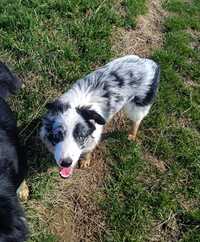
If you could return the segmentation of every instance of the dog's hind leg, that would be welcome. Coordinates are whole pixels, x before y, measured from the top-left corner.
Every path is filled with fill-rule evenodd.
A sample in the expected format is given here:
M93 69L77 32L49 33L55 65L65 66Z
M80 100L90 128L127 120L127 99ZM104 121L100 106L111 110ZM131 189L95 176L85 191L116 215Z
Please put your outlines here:
M136 140L137 132L139 128L141 121L142 120L139 120L135 122L133 120L132 126L130 130L128 135L128 139L134 141Z
M151 107L151 105L143 106L136 105L135 103L131 102L124 107L124 109L127 114L127 115L132 121L133 122L130 130L128 135L128 139L134 141L136 140L138 130L141 123L141 122L148 113Z
M27 201L29 196L29 189L27 184L25 180L20 184L20 185L18 189L17 190L17 194L18 196L21 201Z

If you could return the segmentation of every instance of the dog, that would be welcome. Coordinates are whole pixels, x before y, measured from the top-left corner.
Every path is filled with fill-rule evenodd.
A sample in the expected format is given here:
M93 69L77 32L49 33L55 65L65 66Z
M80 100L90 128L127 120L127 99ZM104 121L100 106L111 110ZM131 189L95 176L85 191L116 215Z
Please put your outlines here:
M27 167L26 160L23 156L23 152L19 144L17 134L17 127L16 120L8 104L5 100L10 94L15 94L22 84L20 80L12 73L4 63L0 62L0 185L0 242L22 242L26 240L28 234L28 230L26 221L23 210L19 202L19 201L16 193L18 189L19 196L23 197L25 192L25 196L27 196L27 186L23 180L24 180L27 171Z
M133 123L128 138L131 140L135 140L140 123L149 112L157 92L160 74L160 66L152 60L139 57L135 55L129 55L114 60L79 80L63 95L54 101L46 104L47 111L42 120L42 126L40 130L40 135L41 139L51 153L52 152L57 163L60 168L60 175L64 178L69 177L73 172L74 168L82 155L89 154L96 146L99 143L104 125L111 120L114 115L123 108ZM86 167L89 163L90 159L89 155L86 155Z

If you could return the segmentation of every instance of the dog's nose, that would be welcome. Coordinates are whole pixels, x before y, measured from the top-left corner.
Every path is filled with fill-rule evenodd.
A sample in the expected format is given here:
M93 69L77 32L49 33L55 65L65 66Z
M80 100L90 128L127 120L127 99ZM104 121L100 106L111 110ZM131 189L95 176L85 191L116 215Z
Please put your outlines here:
M70 167L72 163L72 159L70 158L65 158L67 159L62 160L60 165L63 167Z

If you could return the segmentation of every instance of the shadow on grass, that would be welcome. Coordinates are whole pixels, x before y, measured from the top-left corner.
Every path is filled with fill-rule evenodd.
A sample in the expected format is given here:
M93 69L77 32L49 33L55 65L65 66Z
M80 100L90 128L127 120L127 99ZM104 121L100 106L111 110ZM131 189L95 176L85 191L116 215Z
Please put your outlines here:
M47 171L49 167L50 168L56 166L56 165L52 156L41 141L39 137L39 129L41 124L41 120L38 118L39 119L34 119L31 123L27 124L26 123L22 125L18 128L19 138L21 144L24 151L24 154L26 157L28 165L28 177L35 176L33 175L38 174Z
M119 140L119 137L123 136L128 132L126 131L128 130L124 129L120 131L119 130L108 132L102 134L101 140L102 142L104 141L113 139L114 140Z

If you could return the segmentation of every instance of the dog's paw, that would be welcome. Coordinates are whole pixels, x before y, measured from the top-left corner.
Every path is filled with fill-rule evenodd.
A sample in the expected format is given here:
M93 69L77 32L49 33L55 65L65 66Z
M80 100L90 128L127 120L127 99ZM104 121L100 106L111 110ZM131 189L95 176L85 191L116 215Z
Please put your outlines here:
M133 141L135 142L136 140L136 136L132 134L129 134L128 136L128 140Z
M81 160L80 163L80 167L81 169L88 168L90 165L90 160L88 159L86 160Z
M86 157L82 159L84 160L80 160L79 164L81 169L88 168L90 166L91 156L89 153L85 156Z
M17 194L20 200L23 201L27 201L29 197L29 190L28 186L25 181L23 181L17 191Z
M91 153L87 153L84 157L85 158L81 159L79 165L80 163L80 168L84 168L82 169L87 168L90 166L91 160Z

